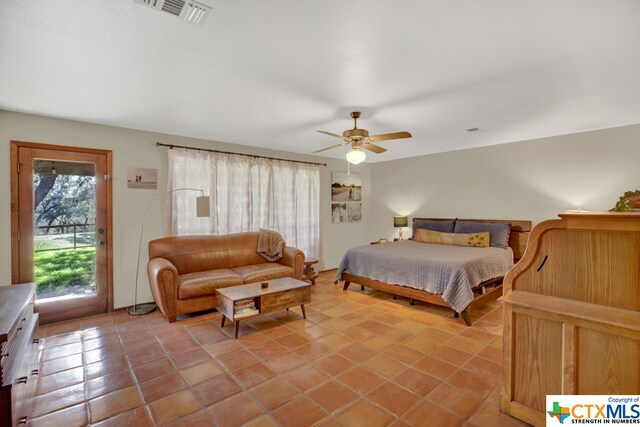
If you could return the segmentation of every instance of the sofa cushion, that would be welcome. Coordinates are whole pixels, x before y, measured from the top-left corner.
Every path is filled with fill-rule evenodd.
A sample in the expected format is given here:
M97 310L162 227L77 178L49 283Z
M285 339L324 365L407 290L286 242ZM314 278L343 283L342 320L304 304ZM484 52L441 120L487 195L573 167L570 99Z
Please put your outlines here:
M229 258L228 263L228 268L235 269L233 268L244 266L264 263L265 259L257 253L257 248L259 233L257 232L246 232L244 233L240 233L228 235L226 241L226 246Z
M177 236L169 237L153 240L149 242L149 259L160 257L169 260L176 268L179 275L208 271L216 269L221 269L230 268L229 261L229 254L227 248L227 244L228 236L197 236ZM257 232L256 235L256 246L257 244Z
M242 277L246 283L265 281L285 277L294 277L294 269L290 267L274 262L268 262L266 263L255 264L246 266L234 267L232 270Z
M176 268L179 274L186 274L260 263L266 261L256 252L259 232L245 232L219 236L205 235L179 236L168 237L149 241L149 253L150 259L160 257L168 259Z
M208 295L214 295L216 289L230 286L241 285L246 281L241 276L230 269L217 269L180 275L178 279L179 283L178 294L178 299L185 299Z

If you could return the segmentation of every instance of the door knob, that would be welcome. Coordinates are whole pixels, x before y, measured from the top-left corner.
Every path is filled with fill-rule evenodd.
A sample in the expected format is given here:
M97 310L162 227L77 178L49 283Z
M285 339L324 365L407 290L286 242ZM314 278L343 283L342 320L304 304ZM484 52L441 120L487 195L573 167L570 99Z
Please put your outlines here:
M105 242L104 240L99 240L97 243L102 246L106 243Z

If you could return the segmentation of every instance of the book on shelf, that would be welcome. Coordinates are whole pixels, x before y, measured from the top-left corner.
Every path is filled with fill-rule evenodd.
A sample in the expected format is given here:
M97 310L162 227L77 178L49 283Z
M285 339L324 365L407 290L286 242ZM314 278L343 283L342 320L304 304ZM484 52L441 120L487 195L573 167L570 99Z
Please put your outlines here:
M234 314L234 319L239 319L247 317L251 317L251 316L259 314L258 310L254 308L255 309L242 310L244 311L237 312L237 310Z
M256 308L255 300L252 298L245 299L234 302L234 318L238 319L255 315L260 313Z
M234 307L248 307L253 306L255 305L255 301L251 300L253 301L248 302L244 302L240 304L236 303L235 305L234 303Z
M240 308L249 307L255 306L255 303L253 302L250 303L236 304L234 304L235 309L236 308Z

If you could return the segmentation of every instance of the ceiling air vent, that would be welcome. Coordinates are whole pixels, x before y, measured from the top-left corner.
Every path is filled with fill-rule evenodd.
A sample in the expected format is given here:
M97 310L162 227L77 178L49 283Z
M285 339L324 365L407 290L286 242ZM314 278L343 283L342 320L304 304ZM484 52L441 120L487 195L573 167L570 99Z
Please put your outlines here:
M165 0L161 10L176 16L180 16L180 14L185 4L185 1L181 0Z
M205 18L210 11L211 7L193 0L134 0L134 2L145 5L178 17L188 22L201 25Z
M196 24L200 24L203 20L210 8L207 6L190 0L185 8L185 15L184 19L188 22Z

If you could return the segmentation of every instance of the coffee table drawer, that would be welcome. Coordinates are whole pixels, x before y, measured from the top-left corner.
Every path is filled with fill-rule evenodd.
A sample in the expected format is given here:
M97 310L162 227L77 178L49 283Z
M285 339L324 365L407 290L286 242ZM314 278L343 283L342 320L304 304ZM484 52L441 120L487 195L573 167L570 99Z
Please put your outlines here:
M261 313L265 313L279 310L311 302L311 288L309 286L263 295L261 298L261 302L260 309Z

